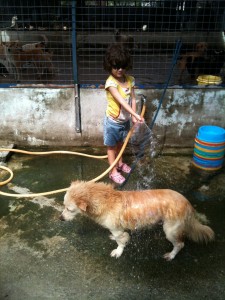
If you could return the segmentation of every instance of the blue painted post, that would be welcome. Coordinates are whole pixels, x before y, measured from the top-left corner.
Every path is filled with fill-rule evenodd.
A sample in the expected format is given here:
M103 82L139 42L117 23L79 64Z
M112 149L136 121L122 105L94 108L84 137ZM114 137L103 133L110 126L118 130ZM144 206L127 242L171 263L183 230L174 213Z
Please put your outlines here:
M75 126L76 132L80 133L81 131L81 122L80 103L79 91L78 82L78 76L77 59L77 55L76 46L77 48L76 41L76 1L74 0L72 2L72 53L73 71L73 75L75 94Z

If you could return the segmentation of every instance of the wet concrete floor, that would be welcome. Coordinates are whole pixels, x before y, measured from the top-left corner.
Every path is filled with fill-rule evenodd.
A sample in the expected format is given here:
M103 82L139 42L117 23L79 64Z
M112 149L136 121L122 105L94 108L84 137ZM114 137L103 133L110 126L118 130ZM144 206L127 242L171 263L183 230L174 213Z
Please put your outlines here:
M132 233L131 241L120 258L116 259L109 256L111 250L115 248L115 243L109 239L109 232L84 217L78 216L73 222L60 222L59 217L62 207L64 193L41 197L16 199L0 195L0 299L21 300L46 299L85 299L111 300L121 299L225 299L225 172L224 168L214 176L202 176L191 168L191 156L178 156L161 155L153 159L147 157L138 165L123 189L170 188L184 194L198 211L206 214L216 235L216 241L205 246L186 241L185 247L172 262L167 262L161 256L171 249L171 244L166 240L160 227L151 230L145 230ZM106 161L80 157L55 155L42 157L13 154L6 166L13 168L14 176L12 182L0 189L3 191L13 193L41 192L68 187L73 179L90 180L103 172L108 166ZM4 180L7 176L4 171L0 171L0 180ZM107 175L101 181L109 182ZM127 161L132 163L132 157L128 156Z

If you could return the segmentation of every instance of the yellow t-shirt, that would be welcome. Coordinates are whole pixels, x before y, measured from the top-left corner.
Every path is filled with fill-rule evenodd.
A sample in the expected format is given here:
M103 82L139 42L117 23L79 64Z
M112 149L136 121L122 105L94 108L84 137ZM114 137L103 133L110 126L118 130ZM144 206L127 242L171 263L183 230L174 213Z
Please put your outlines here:
M126 102L130 105L131 105L131 91L132 87L134 87L135 83L134 78L131 76L125 76L126 81L128 84L128 88L126 88L122 87L116 79L111 75L110 75L106 81L105 86L106 91L106 95L108 103L106 111L107 116L112 118L116 121L121 122L126 122L130 117L130 113L125 110L116 99L114 99L110 92L107 90L109 87L113 87L117 88L120 94Z

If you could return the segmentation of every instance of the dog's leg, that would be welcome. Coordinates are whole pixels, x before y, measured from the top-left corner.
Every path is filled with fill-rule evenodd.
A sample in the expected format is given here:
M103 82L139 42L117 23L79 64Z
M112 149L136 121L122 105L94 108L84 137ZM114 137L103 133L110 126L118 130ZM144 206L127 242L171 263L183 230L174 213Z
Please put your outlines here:
M12 67L13 66L12 68L13 72L12 72L16 80L16 81L20 81L20 70L21 70L20 66L19 66L15 64L15 66L13 63Z
M183 68L180 72L178 80L179 83L182 83L182 79L184 71L184 70Z
M184 242L182 241L183 237L183 234L182 225L179 220L176 222L165 222L163 226L164 231L166 235L166 237L173 245L173 249L171 252L167 253L163 256L167 261L172 261L170 260L174 259L177 254L184 246Z
M179 59L178 65L180 70L180 72L178 80L179 83L182 83L183 75L184 72L186 68L186 58L183 57L180 61Z
M129 242L130 238L129 234L126 232L120 231L116 231L110 230L112 234L110 237L111 239L116 241L118 245L119 246L110 253L111 257L114 257L119 258L122 254L127 243Z

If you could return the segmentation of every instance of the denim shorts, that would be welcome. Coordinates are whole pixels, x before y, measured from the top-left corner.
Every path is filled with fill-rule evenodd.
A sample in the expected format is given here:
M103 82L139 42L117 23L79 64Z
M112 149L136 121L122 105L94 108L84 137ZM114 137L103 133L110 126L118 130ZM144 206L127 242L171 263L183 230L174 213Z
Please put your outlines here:
M105 116L104 121L104 145L114 147L119 142L124 142L125 139L130 129L130 122L129 120L123 123L118 123Z

